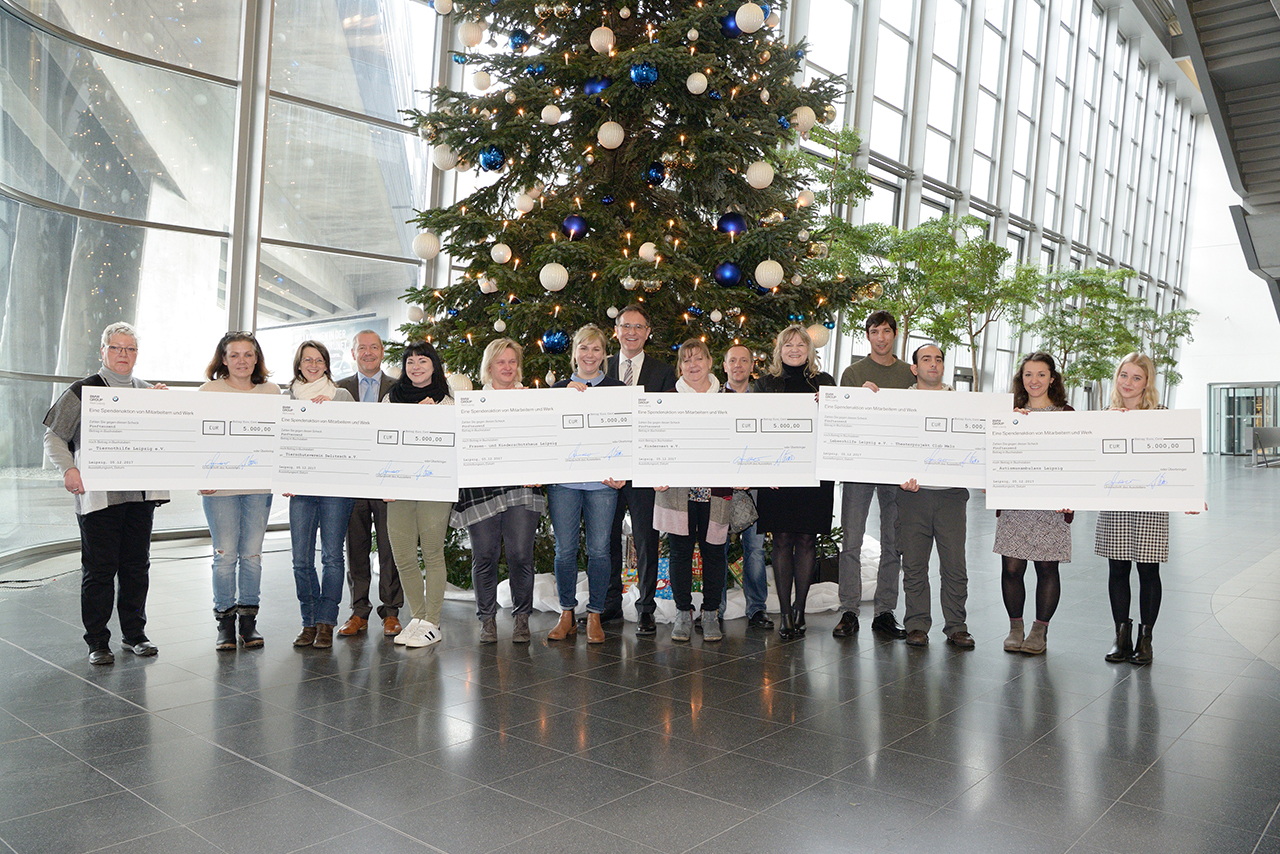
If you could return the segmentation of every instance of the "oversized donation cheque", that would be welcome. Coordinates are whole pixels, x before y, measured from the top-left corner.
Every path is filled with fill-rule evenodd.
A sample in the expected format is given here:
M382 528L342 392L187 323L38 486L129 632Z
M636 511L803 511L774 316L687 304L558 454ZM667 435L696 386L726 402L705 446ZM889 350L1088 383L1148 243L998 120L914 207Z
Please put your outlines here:
M634 483L638 486L714 487L762 487L815 486L818 482L815 467L816 429L816 405L810 397L791 394L640 394L636 401L634 432Z
M993 419L988 430L988 467L987 506L993 509L1201 511L1205 495L1200 410L1136 410L1132 411L1063 412L1050 415L1007 413Z
M853 387L825 388L820 391L819 416L821 440L817 467L823 479L869 483L900 484L914 477L921 486L981 488L986 485L986 432L989 419L1012 411L1012 395L1007 393L975 393L890 389L873 390Z
M574 389L481 391L465 391L457 393L459 439L458 458L458 484L462 487L589 482L607 479L627 480L631 478L632 456L631 425L636 389L632 387L598 387L580 391Z

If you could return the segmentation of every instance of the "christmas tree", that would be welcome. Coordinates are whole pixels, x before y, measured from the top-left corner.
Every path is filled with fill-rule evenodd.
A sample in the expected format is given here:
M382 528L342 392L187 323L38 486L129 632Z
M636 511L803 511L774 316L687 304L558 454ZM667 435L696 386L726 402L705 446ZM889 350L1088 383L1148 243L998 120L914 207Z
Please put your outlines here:
M400 328L410 339L431 339L452 371L476 376L484 343L501 333L524 343L526 385L568 375L568 346L575 328L591 322L607 326L625 304L642 301L654 319L650 350L658 354L690 337L702 337L716 354L739 341L764 358L776 334L790 322L809 324L823 344L837 311L862 296L868 282L855 270L834 269L823 237L838 230L840 205L865 194L865 181L850 195L847 165L838 198L818 187L827 211L819 213L809 181L822 177L822 158L799 160L785 152L820 121L835 119L834 101L846 93L842 77L802 80L804 46L777 41L778 9L752 3L649 0L573 6L508 0L472 0L463 6L435 0L436 11L450 15L462 49L453 53L479 94L437 88L432 112L405 111L421 136L432 143L432 162L440 169L477 169L476 190L447 208L419 212L415 252L429 260L443 249L465 271L435 289L412 289L404 296L421 319ZM477 52L487 35L491 51Z

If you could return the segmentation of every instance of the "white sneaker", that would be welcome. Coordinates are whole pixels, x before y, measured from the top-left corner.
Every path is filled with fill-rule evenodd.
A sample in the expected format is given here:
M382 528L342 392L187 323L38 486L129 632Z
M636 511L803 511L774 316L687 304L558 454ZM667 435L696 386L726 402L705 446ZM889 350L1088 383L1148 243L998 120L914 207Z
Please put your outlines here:
M414 618L404 625L401 632L394 637L393 643L399 645L406 645L408 639L414 635L417 631L419 625L424 621Z
M422 620L419 624L416 634L412 637L406 640L405 645L412 648L422 648L439 642L444 639L442 629L430 621Z

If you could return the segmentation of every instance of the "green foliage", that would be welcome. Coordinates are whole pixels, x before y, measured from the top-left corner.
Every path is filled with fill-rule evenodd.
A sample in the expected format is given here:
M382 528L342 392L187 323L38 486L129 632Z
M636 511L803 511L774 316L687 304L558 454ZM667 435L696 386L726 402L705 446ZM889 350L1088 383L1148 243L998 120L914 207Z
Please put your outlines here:
M491 145L503 153L501 169L479 175L476 190L450 207L419 212L415 224L436 233L463 276L434 290L410 289L403 298L425 309L425 321L400 327L407 338L431 338L452 370L476 375L483 346L500 320L507 335L526 345L524 376L535 384L549 370L565 375L569 356L546 354L536 345L548 330L571 332L587 322L609 325L608 311L642 299L654 317L653 352L660 352L691 336L704 336L716 353L739 339L758 352L768 351L778 330L797 317L807 324L827 321L861 294L866 278L837 272L809 246L821 243L832 220L796 202L813 170L797 169L783 149L796 141L795 110L807 107L821 120L846 87L842 78L817 78L801 87L792 82L802 71L802 47L775 42L769 29L731 39L721 34L718 18L735 13L737 0L692 4L676 0L653 0L625 19L614 9L580 5L563 17L550 14L548 4L506 1L467 9L466 16L489 15L487 25L502 45L490 55L467 54L467 76L484 69L495 85L479 95L437 88L432 112L405 111L411 124L436 147L448 145L470 169ZM770 291L746 283L766 258L782 264L783 282ZM563 292L547 292L539 282L539 271L550 262L564 265L570 278ZM847 199L858 197L860 176L843 161L832 187ZM745 169L757 160L773 165L772 185L755 190L745 181ZM603 23L615 33L616 50L603 56L588 46L592 30ZM741 212L749 227L735 239L714 229L720 215ZM623 144L610 151L596 141L600 126L610 120L624 127ZM723 288L712 280L716 266L727 261L739 265L744 283ZM647 88L632 83L631 68L643 61L657 67L658 80ZM570 214L583 216L590 229L567 240L561 225ZM695 96L685 85L694 72L707 75L709 91ZM528 50L510 49L508 35L517 28L531 35ZM613 82L599 94L586 94L585 81L605 76ZM500 242L511 248L512 260L498 264L490 252ZM547 125L540 116L547 105L561 110L560 122ZM656 246L657 261L641 261L638 250L646 242ZM514 206L522 193L535 199L532 210L522 214ZM663 182L652 186L645 175L655 165L666 172Z

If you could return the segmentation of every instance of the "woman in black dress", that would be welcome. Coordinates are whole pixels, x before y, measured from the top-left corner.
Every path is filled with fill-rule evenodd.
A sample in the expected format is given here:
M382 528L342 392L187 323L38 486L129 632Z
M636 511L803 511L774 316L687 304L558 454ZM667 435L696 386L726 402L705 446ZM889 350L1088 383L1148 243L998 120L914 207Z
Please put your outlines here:
M823 481L817 487L795 487L761 490L758 499L759 531L773 533L772 563L781 616L779 634L784 639L803 636L805 632L805 604L816 563L816 536L830 532L833 512L833 481ZM820 387L837 385L832 377L819 369L816 363L816 350L806 329L800 325L790 325L777 336L770 368L754 383L753 391L759 393L789 393L815 395Z

